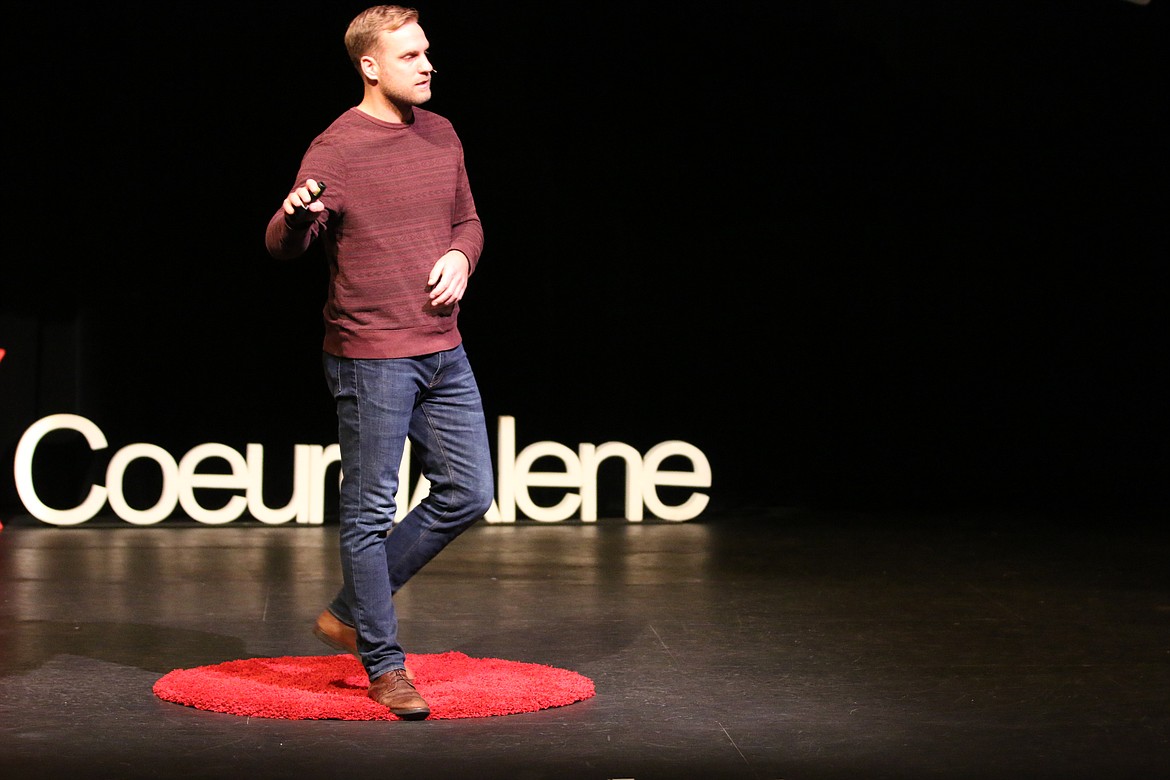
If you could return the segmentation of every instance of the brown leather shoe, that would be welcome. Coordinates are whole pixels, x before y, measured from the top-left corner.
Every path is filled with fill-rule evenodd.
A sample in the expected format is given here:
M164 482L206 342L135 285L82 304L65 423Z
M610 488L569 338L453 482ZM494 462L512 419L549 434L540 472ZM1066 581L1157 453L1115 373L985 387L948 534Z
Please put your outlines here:
M368 692L369 698L388 708L395 715L406 720L416 720L428 718L430 711L429 706L408 678L406 669L396 669L382 675L370 682Z
M360 660L360 655L356 648L357 632L355 628L342 622L327 609L318 616L313 631L314 635L322 642L334 648L351 654ZM410 683L415 679L412 671L408 667L406 671L407 679Z
M319 640L332 647L349 653L360 658L356 647L357 633L355 628L342 622L326 608L317 618L313 633Z

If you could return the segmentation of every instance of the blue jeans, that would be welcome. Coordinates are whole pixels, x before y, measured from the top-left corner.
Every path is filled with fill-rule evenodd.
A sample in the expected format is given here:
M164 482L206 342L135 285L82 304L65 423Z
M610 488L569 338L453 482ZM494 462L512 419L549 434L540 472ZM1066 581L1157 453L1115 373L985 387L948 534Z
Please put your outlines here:
M492 465L480 393L462 344L454 349L424 356L396 359L350 359L324 354L324 366L329 388L336 402L342 475L340 491L340 546L344 585L328 609L341 621L357 629L360 657L370 679L404 666L405 653L397 641L397 619L392 595L452 540L488 512L493 496ZM429 495L399 522L394 524L400 462L408 436L430 486Z

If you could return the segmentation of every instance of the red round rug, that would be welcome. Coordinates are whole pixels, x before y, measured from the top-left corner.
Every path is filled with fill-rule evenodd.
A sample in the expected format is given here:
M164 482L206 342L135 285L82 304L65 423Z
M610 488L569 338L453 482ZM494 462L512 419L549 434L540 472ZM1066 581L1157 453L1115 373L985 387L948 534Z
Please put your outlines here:
M158 698L203 710L275 719L399 720L396 716L367 697L368 679L359 661L350 654L327 656L298 656L246 659L168 672L152 688ZM407 654L407 664L415 676L414 684L431 708L430 719L453 719L515 714L562 706L593 697L595 691L593 681L573 671L537 664L489 658L473 658L457 651L438 654Z

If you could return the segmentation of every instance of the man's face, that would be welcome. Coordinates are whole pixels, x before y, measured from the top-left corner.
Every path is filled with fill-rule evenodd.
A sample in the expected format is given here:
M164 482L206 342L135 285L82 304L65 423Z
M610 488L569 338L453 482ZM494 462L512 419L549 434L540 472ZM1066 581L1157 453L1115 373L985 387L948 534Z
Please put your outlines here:
M421 105L431 98L431 78L432 68L427 55L429 43L421 27L416 23L409 23L392 32L381 32L381 49L370 56L376 64L379 91L393 104L403 107Z

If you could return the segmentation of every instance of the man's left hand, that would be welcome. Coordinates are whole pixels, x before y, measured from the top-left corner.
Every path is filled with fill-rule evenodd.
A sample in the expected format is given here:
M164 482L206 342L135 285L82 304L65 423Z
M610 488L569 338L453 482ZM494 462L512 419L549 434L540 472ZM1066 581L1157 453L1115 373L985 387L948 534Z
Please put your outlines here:
M465 254L458 250L449 250L437 261L428 278L430 305L435 308L450 307L460 301L466 290L469 276L470 264Z

